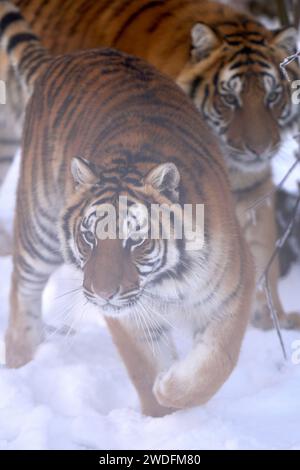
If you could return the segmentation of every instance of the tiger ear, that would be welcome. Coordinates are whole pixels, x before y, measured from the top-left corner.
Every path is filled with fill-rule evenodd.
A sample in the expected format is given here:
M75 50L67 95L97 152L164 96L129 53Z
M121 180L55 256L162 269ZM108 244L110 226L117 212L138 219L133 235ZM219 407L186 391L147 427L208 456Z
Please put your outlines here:
M72 159L71 166L71 170L74 180L77 185L90 185L94 184L97 180L97 175L96 177L94 165L84 158L77 157Z
M191 51L193 59L201 60L205 56L212 50L220 45L220 40L212 29L208 26L202 23L197 23L191 28L192 51Z
M271 42L275 46L285 50L288 55L292 55L296 53L297 49L298 34L296 28L292 27L288 27L275 32L274 31L274 36Z
M159 165L149 172L145 179L145 184L153 187L153 188L161 193L165 193L170 196L174 199L178 200L178 188L180 181L180 175L178 169L174 163L167 163Z

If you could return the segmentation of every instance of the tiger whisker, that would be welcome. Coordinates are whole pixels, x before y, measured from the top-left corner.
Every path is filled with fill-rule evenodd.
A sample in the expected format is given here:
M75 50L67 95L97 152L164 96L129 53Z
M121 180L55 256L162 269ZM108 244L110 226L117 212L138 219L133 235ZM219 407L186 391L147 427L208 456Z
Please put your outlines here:
M86 307L88 303L88 301L87 301L83 304L82 309L82 311L79 317L75 319L73 323L70 327L70 329L74 327L76 324L77 330L79 325L80 325L84 318L87 312ZM69 347L66 351L70 351L73 346L75 339L75 335L72 335L73 337L71 341L69 341ZM65 340L68 340L70 337L70 331L69 329L69 333L66 335Z
M80 286L78 287L66 292L65 293L58 296L53 299L56 300L63 298L67 296L78 292L81 291L82 287L83 286Z
M153 315L157 317L162 321L168 325L171 329L175 330L178 328L173 324L166 318L155 309L150 314L148 310L148 315L153 317ZM143 304L144 308L149 308L144 305Z
M59 321L60 325L55 328L56 327L53 327L54 329L48 337L50 339L58 333L61 328L61 325L67 323L69 319L70 319L72 315L72 311L78 303L78 299L74 299L67 307L63 306L62 306L61 310L57 314L52 316L51 318L54 322ZM45 331L47 330L47 326L46 325Z
M146 334L145 336L148 343L152 350L153 355L154 355L155 357L156 353L153 340L150 329L149 328L147 316L147 311L143 310L143 306L140 311L140 318L141 320L144 324L146 328ZM146 313L146 316L145 314Z
M153 316L153 312L149 312L149 311L145 305L141 303L141 307L143 308L147 315L147 317L150 327L154 327L154 329L158 329L161 330L161 323ZM163 331L161 332L162 338L163 340L168 347L170 347L170 339L168 335ZM164 322L164 318L162 317L161 318ZM171 328L173 328L172 326L171 324Z

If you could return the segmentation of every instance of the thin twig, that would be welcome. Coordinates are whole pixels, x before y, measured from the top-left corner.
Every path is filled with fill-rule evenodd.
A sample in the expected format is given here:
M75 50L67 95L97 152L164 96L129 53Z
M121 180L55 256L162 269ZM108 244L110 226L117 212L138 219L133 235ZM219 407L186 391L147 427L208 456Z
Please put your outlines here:
M284 360L287 360L287 355L285 346L282 335L279 321L277 312L274 305L271 292L269 285L269 272L272 265L281 248L283 247L293 230L295 223L296 219L296 215L300 206L300 185L299 188L299 195L296 202L293 212L292 217L283 235L276 243L276 247L265 269L258 282L258 286L263 288L267 299L268 305L272 318L279 340L283 354Z
M287 354L286 350L281 331L280 324L278 319L278 315L274 305L270 289L269 284L268 276L265 276L264 280L264 284L263 286L266 296L268 304L269 309L271 313L272 319L277 333L285 362L287 359Z
M300 186L299 189L299 195L296 201L293 211L291 219L282 237L276 242L276 246L268 263L265 269L260 277L258 281L258 287L262 287L264 279L268 274L272 264L273 264L274 260L278 254L280 249L283 247L291 233L293 229L296 222L296 216L298 212L300 205Z
M293 230L296 220L296 215L298 212L300 205L300 184L299 186L299 195L296 202L291 219L282 237L277 241L276 246L270 259L264 271L259 279L258 283L258 287L263 288L265 292L269 308L276 331L279 339L283 354L284 359L287 360L287 354L282 335L279 321L277 312L274 305L271 292L269 285L269 272L274 260L286 242Z
M300 154L295 158L297 158L278 185L266 194L260 198L259 198L251 205L246 209L246 212L252 211L262 205L262 204L276 193L278 189L281 189L284 184L292 173L300 161Z
M300 51L298 51L298 52L285 58L280 64L280 67L286 79L290 82L291 82L291 79L286 68L291 63L296 60L300 57Z

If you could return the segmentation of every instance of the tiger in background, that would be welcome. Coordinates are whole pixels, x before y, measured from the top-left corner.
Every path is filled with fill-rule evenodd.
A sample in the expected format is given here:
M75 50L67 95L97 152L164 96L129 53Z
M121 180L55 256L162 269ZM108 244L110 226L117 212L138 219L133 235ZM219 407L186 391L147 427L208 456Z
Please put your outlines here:
M291 103L289 85L281 74L279 64L284 57L294 52L296 44L296 32L293 28L272 32L250 17L224 5L213 2L190 0L73 0L43 0L15 0L35 32L42 37L43 44L54 53L62 53L99 45L117 48L145 59L176 81L193 101L207 122L220 137L229 173L231 185L236 201L238 216L256 260L257 273L258 277L268 262L275 245L277 234L275 219L274 201L257 209L255 227L249 221L247 208L262 195L267 194L273 187L270 162L280 146L284 129L292 123L296 112ZM4 152L4 162L1 166L3 177L15 150L9 109L13 110L14 116L21 116L23 111L20 83L12 78L12 69L8 69L8 105L0 109L5 109L9 130L2 128L2 141L13 144L10 149L6 146ZM272 266L270 277L273 300L280 319L281 327L300 328L299 314L285 315L277 292L278 268L276 259ZM264 293L258 292L253 315L253 325L263 328L270 328L272 324ZM298 64L294 63L288 67L291 80L299 75ZM3 75L7 60L5 54L1 61Z
M216 138L191 102L174 82L140 59L112 49L95 49L54 57L46 51L12 3L0 0L0 17L1 43L22 82L26 95L30 98L26 109L22 148L22 160L16 207L10 317L6 340L6 360L9 367L19 367L31 359L42 338L41 301L43 291L50 274L65 260L83 272L83 291L88 301L96 304L104 315L112 335L140 397L143 413L155 416L163 415L174 409L198 405L205 402L220 388L235 366L251 310L254 288L254 273L251 254L243 237L236 216L225 165ZM205 204L204 247L190 249L185 231L182 239L159 237L153 240L146 231L145 236L133 237L131 232L130 213L125 214L124 224L129 227L125 237L98 238L98 228L103 218L100 211L109 204L119 212L121 196L126 197L132 210L140 202L148 211L153 204L182 207L186 204ZM190 325L193 332L193 347L183 359L176 361L176 352L171 342L170 318L177 318ZM141 216L137 210L134 215L138 226L142 224ZM177 215L176 211L170 222L174 231ZM142 328L139 322L143 317L149 326ZM191 225L198 224L193 210Z

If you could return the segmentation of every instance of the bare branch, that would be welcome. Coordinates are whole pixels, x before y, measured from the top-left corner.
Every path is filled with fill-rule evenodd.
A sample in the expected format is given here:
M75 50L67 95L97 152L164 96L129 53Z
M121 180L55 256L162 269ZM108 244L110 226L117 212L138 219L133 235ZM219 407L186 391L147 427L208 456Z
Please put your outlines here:
M274 305L270 289L268 276L265 276L264 280L264 284L263 286L266 296L268 304L269 310L270 310L273 322L276 329L279 340L283 354L284 359L286 362L287 358L287 354L286 350L281 331L280 324L278 319L278 315Z
M276 0L277 6L278 14L280 21L283 26L288 26L290 23L288 11L286 2L284 1L286 0Z
M300 153L299 151L299 155L296 155L296 159L283 178L277 186L269 192L260 198L258 199L246 209L246 212L251 212L259 207L269 199L276 193L278 189L281 189L300 161Z
M269 285L269 272L272 265L281 248L283 247L293 230L296 220L296 215L300 207L300 184L299 187L299 195L296 202L291 219L282 237L277 241L275 249L264 271L259 279L258 283L258 287L263 288L265 292L268 304L269 309L271 314L274 325L276 329L282 350L284 359L287 360L287 354L282 335L279 321L277 312L274 306L271 291Z
M286 68L289 64L296 60L300 57L300 51L298 51L298 52L284 59L284 61L280 63L280 67L286 79L290 82L292 82L291 81L290 77Z
M296 222L296 216L298 212L300 205L300 185L299 188L299 195L295 204L292 215L291 219L282 237L276 242L276 246L268 263L264 271L260 277L258 282L258 286L261 287L263 284L265 277L267 277L272 264L277 255L278 255L279 251L284 245L291 233L293 229Z

